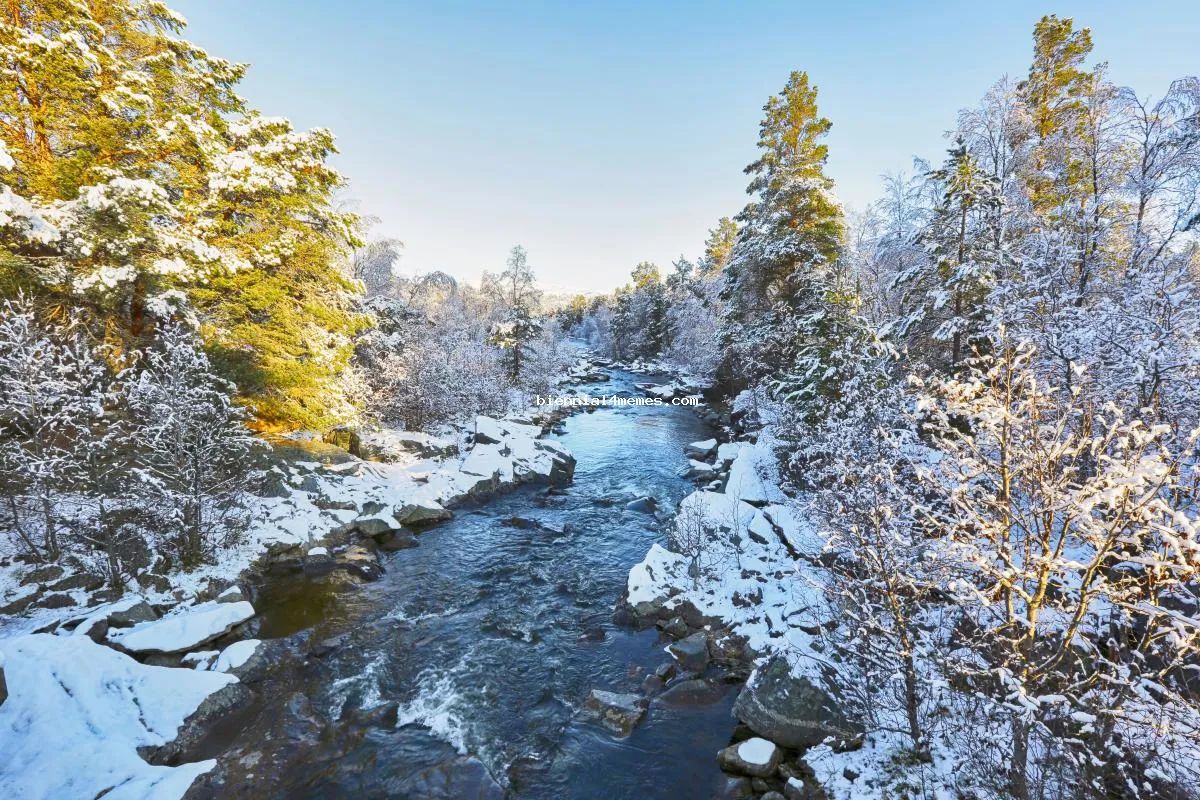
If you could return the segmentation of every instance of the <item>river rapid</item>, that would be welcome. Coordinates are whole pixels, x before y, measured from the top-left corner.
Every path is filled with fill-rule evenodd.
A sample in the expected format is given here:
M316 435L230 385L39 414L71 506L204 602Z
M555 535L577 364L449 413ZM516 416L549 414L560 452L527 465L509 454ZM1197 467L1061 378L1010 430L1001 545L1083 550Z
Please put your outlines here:
M421 533L418 548L380 554L387 573L377 582L362 585L292 576L267 577L256 589L261 639L274 640L273 665L249 703L230 712L192 755L218 758L218 769L188 797L356 797L675 798L710 797L723 782L714 754L729 741L735 685L700 703L677 706L655 703L631 735L622 739L577 714L592 688L635 693L644 677L669 659L657 630L637 631L613 625L612 614L631 568L662 535L657 517L625 506L643 495L657 498L660 517L695 487L677 473L687 464L682 446L713 433L692 410L668 406L607 406L568 417L557 437L578 459L573 483L564 489L528 486L474 507L460 507L451 521ZM648 377L612 369L612 381L591 386L592 393L639 395L633 384Z

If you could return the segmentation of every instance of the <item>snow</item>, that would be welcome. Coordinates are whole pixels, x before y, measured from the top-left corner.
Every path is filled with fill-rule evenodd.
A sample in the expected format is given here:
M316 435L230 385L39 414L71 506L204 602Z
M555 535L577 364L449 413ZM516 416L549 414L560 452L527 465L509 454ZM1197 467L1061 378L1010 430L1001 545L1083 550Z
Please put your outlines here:
M738 746L737 754L740 759L751 764L768 764L776 751L776 745L770 741L757 737L753 737L743 742Z
M651 602L666 595L665 590L660 591L659 587L663 586L664 579L682 569L686 572L687 560L684 556L668 551L656 542L642 561L631 569L628 580L627 594L628 602L634 605L643 602Z
M725 492L742 500L756 505L774 502L783 502L786 498L774 483L763 479L759 470L768 471L774 467L774 457L764 446L742 446L733 462Z
M310 548L307 552L307 556L324 556L329 555L328 548L321 546Z
M216 765L212 760L170 767L150 765L137 754L137 747L163 745L174 738L183 722L210 694L237 680L229 675L142 665L125 655L81 637L37 634L3 641L9 697L0 708L0 797L28 800L99 797L133 800L171 800L182 796L194 779Z
M211 668L214 672L229 672L242 666L255 654L261 643L258 639L248 639L231 644L222 651Z
M110 631L108 638L127 650L138 653L175 653L190 650L227 632L237 625L252 618L255 613L253 606L247 601L232 603L207 603L180 610L159 620L140 624L128 629Z
M723 465L731 464L736 458L744 444L737 442L727 442L720 444L717 448L716 460L718 464Z

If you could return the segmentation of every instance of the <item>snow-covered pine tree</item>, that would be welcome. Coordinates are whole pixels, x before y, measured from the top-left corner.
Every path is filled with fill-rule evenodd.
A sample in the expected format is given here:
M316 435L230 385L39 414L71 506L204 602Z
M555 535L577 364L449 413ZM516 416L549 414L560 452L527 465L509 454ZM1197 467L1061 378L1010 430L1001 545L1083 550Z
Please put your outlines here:
M844 234L843 213L832 193L832 181L823 172L828 153L822 141L832 124L817 113L817 91L804 72L793 72L780 95L771 97L765 106L759 141L760 157L744 170L753 177L746 191L754 197L738 217L742 227L724 270L722 342L725 359L723 375L753 382L791 363L825 335L822 324L829 306L854 302L845 293L846 285L830 274L839 256Z

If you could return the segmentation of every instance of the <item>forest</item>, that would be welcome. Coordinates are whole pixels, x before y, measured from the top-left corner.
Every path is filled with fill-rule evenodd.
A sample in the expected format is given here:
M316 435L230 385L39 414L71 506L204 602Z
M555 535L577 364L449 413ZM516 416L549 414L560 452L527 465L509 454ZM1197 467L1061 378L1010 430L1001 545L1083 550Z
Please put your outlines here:
M983 88L978 104L947 114L943 159L895 166L877 200L857 213L844 207L827 172L829 131L810 73L796 70L763 107L756 148L747 131L747 203L667 269L643 260L614 292L554 302L539 289L532 256L519 244L471 285L442 272L407 271L402 241L382 236L332 163L334 134L258 113L238 92L248 69L182 39L186 21L158 0L30 1L0 10L0 537L0 615L16 618L56 594L21 594L35 571L95 576L106 603L140 592L186 590L195 576L249 561L268 499L303 489L319 500L311 514L339 510L337 497L292 480L277 446L308 439L360 449L372 436L426 433L473 458L492 445L516 484L533 402L609 369L667 375L725 411L727 434L767 455L752 480L772 484L770 500L726 493L737 510L785 507L815 533L817 544L762 583L811 598L805 609L821 619L799 658L870 738L836 773L820 795L821 768L807 766L805 794L785 779L774 797L1200 798L1200 471L1200 78L1186 76L1160 87L1115 86L1089 28L1050 14L1033 26L1027 72ZM702 494L664 523L671 552L686 557L692 591L736 581L753 527L713 524ZM305 571L326 546L307 530ZM771 621L761 587L748 608ZM411 481L434 486L422 461ZM507 420L500 433L485 433L483 420ZM360 501L349 527L374 514Z

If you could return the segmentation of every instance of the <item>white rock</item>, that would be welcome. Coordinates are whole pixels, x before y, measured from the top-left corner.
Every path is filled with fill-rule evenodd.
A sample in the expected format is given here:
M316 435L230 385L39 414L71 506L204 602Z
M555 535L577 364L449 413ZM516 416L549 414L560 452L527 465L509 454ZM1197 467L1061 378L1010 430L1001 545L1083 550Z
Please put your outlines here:
M232 643L222 651L212 667L212 671L226 673L240 667L248 661L257 650L261 642L255 638Z
M770 741L757 737L753 737L741 743L738 747L738 756L746 762L754 764L768 764L774 756L777 746Z
M234 627L252 618L256 612L249 602L242 601L237 603L211 603L199 605L152 622L144 623L131 628L110 631L109 638L131 652L142 653L176 653L191 650L226 633Z

